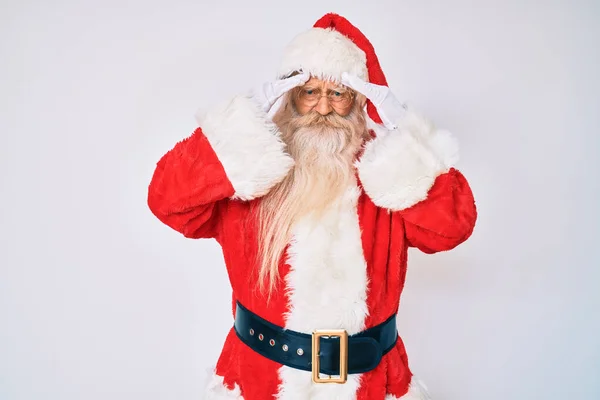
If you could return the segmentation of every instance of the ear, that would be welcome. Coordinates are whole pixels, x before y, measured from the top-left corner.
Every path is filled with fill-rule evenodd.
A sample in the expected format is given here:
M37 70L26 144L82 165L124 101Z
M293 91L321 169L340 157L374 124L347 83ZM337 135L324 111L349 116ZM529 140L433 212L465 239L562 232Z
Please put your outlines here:
M365 96L361 96L360 100L360 104L361 108L364 108L366 106L367 98Z
M367 100L366 96L365 96L359 92L355 92L356 94L355 100L357 101L360 108L360 109L364 109L366 105Z

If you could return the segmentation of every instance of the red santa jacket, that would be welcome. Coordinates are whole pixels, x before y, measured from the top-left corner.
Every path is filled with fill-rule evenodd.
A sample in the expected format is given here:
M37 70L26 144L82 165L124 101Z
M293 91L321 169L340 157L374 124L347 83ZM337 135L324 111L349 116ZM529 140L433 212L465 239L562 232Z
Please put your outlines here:
M365 144L364 151L356 163L356 184L340 197L338 207L321 218L316 225L300 222L280 264L280 281L269 304L254 286L257 276L257 233L254 210L263 195L286 175L293 165L276 127L250 98L238 96L205 114L194 134L177 144L160 159L149 186L148 205L159 220L190 238L215 238L221 246L232 289L232 311L236 300L271 323L294 330L309 333L314 329L343 329L352 334L381 323L397 311L406 273L408 247L415 247L428 254L449 250L466 240L472 233L476 219L476 208L471 190L464 176L452 166L456 160L457 147L450 133L439 130L419 115L409 111L395 131L387 131L377 124L373 125L375 138ZM256 353L239 340L232 328L227 337L205 395L209 399L232 399L263 400L277 397L281 399L427 399L426 390L412 376L401 338L373 371L349 376L345 384L312 384L310 373L281 365Z

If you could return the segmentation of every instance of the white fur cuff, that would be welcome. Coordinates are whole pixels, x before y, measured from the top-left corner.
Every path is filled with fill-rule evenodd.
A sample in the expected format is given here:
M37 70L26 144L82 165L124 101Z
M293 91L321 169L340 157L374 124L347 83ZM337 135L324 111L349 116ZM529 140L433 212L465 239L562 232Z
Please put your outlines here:
M197 120L201 128L222 164L227 175L235 190L234 198L245 200L251 200L266 194L271 188L285 177L294 163L293 159L285 152L285 145L280 138L278 128L267 116L254 101L244 96L236 96L230 101L217 107L202 115L197 114Z
M365 191L377 206L396 211L408 208L425 199L436 178L441 174L448 171L458 160L458 144L454 137L448 131L438 130L426 119L409 110L398 124L398 129L391 131L385 130L380 128L376 130L377 137L366 145L364 153L356 165Z

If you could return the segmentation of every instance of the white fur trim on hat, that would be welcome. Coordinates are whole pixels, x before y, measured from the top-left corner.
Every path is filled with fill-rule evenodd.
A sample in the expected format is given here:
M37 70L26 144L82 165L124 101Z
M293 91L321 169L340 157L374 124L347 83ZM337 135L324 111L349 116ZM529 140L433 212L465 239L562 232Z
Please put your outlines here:
M339 81L343 72L355 75L364 80L368 80L368 73L366 63L366 54L357 45L344 35L331 28L313 28L295 37L286 48L278 75L284 77L295 71L301 70L321 79Z

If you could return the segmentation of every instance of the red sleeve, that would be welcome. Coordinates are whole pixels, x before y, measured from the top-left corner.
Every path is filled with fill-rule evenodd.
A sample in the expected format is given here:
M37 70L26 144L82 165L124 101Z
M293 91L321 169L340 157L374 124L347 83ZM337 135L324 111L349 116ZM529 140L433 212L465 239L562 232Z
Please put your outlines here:
M406 236L410 245L428 253L450 250L467 240L473 231L477 217L477 213L473 194L467 180L457 169L451 168L449 171L438 176L428 193L427 198L404 210L398 211L404 219L405 223Z
M209 109L198 121L200 127L191 136L179 143L159 160L149 187L148 204L151 210L161 221L190 238L218 237L219 225L223 218L229 199L248 201L264 195L285 177L294 164L294 160L286 151L278 129L254 100L246 96L238 95Z
M148 205L153 214L162 222L189 238L209 238L216 237L218 232L220 219L226 202L234 193L234 189L225 172L224 168L203 132L199 127L191 136L178 143L158 161L148 189Z

